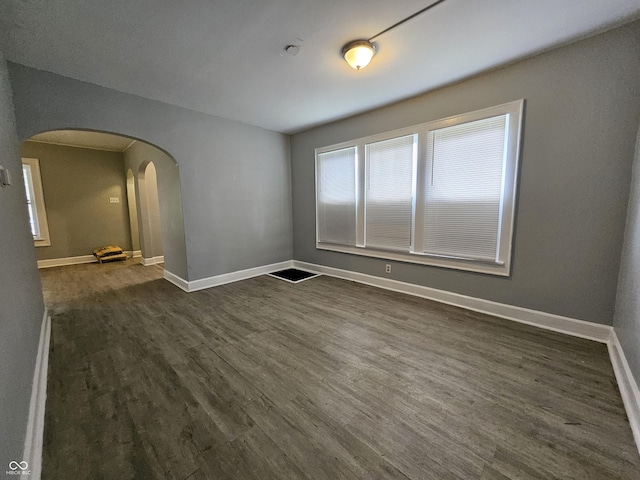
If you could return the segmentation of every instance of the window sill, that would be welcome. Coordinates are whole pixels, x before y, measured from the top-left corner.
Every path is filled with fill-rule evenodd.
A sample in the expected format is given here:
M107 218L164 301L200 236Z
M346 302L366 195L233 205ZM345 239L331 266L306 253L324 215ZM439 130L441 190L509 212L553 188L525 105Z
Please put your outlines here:
M468 271L506 277L510 276L510 267L509 263L494 263L452 258L434 256L382 250L363 247L356 247L325 243L316 243L316 249L359 255L362 256L389 260L437 267L458 270Z

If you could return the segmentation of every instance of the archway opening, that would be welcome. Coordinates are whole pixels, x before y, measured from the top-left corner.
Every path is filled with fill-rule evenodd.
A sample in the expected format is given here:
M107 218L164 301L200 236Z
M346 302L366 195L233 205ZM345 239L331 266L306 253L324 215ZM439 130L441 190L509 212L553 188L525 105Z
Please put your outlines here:
M162 227L157 179L157 171L153 162L154 161L146 160L140 164L138 171L138 209L140 219L139 223L140 227L140 234L142 257L142 262L145 266L164 262L164 257L162 241Z
M48 245L35 243L39 268L96 261L91 254L93 249L112 244L121 246L129 256L142 256L143 265L165 263L165 272L183 275L186 270L186 255L178 163L165 151L142 140L111 133L67 129L47 132L33 136L22 144L22 157L36 159L40 175L42 198L50 235Z

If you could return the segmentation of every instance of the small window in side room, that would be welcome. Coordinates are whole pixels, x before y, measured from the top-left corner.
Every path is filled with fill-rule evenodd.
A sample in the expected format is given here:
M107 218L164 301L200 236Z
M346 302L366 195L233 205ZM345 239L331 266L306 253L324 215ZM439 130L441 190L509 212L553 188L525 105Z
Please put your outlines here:
M25 187L30 226L35 246L49 246L51 245L43 192L39 163L38 159L32 158L22 158L22 168Z

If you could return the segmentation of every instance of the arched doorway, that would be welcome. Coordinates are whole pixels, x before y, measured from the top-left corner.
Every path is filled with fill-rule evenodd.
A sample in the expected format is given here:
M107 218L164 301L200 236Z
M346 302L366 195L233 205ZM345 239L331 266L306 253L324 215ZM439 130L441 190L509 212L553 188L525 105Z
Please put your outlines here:
M164 257L162 245L162 230L161 223L160 204L157 183L157 171L153 162L149 160L145 160L140 165L138 169L138 183L137 210L139 214L140 235L142 256L142 262L145 266L164 262Z
M120 135L82 130L55 130L34 136L23 143L23 156L41 158L43 189L51 227L51 248L47 257L45 249L37 249L39 260L52 266L92 261L90 254L93 248L114 243L119 244L133 256L143 256L143 264L165 263L165 273L182 272L186 269L186 255L178 163L163 150L143 141Z

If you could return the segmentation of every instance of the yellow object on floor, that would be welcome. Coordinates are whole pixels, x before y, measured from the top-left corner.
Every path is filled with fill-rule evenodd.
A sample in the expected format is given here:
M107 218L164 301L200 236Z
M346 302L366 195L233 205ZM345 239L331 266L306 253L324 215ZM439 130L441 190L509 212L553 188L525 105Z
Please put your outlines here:
M106 246L94 250L93 254L99 261L99 263L114 261L124 260L128 257L123 251L121 247L117 246Z

